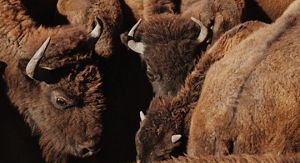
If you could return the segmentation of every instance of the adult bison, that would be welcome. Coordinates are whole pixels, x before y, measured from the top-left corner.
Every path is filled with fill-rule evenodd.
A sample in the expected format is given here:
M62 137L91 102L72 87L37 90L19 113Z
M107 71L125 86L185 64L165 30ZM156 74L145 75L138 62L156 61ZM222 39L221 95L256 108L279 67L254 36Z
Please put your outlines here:
M1 45L0 60L7 64L3 78L7 86L6 95L10 103L15 107L29 125L33 133L40 136L39 144L43 151L44 158L48 162L65 162L69 156L86 157L94 154L98 151L102 132L101 114L105 108L101 87L101 77L98 64L99 60L98 56L94 53L95 44L100 36L101 32L100 22L94 23L97 24L92 32L87 31L81 26L67 26L52 28L36 27L35 23L26 13L26 11L19 0L0 0L1 21L0 28L0 39Z
M209 67L215 62L223 58L223 53L229 50L246 38L253 32L260 28L264 27L266 24L254 21L255 22L247 22L237 26L225 33L199 60L194 69L187 77L184 84L175 97L155 97L152 101L146 116L142 116L141 126L136 136L137 159L143 162L155 161L170 158L170 155L175 155L185 149L179 149L179 146L185 146L189 131L191 115L201 93L202 85Z
M161 3L154 1L144 2L144 10L149 14L144 14L145 20L139 21L131 30L128 34L128 38L124 33L121 37L123 42L131 49L141 55L147 66L147 73L157 96L169 95L173 96L177 93L184 81L188 73L192 70L201 51L205 51L210 42L214 43L221 33L223 33L241 22L243 7L243 3L237 3L234 1L224 1L220 0L209 3L205 3L202 1L198 1L187 5L180 15L171 14L174 8L169 1L162 1L165 3ZM163 7L165 9L160 12ZM208 8L212 10L207 11Z
M300 148L300 134L299 85L300 45L298 40L300 29L300 1L294 1L279 19L277 19L275 23L256 31L243 41L230 50L224 53L224 58L212 65L207 74L202 88L202 92L192 117L187 150L189 156L210 155L239 154L243 153L254 154L261 154L266 153L281 154L299 152Z
M186 27L182 27L185 23L179 21L178 18L189 18L189 16L194 16L199 17L203 23L212 28L207 28L208 34L206 40L210 40L214 43L222 33L230 28L234 25L251 18L248 2L240 1L230 1L229 5L225 5L220 1L182 1L181 8L181 13L176 19L174 15L154 16L147 18L144 26L142 22L139 27L135 26L129 34L132 39L124 39L126 44L133 50L141 54L142 59L144 59L147 65L148 74L157 95L168 95L175 96L173 103L170 97L164 98L154 98L147 115L146 121L142 123L140 130L143 134L138 133L136 139L138 153L146 153L138 155L138 158L142 157L148 157L148 154L152 153L152 159L158 156L161 158L167 157L173 150L176 145L171 145L171 140L185 139L180 137L188 135L189 126L191 110L195 104L200 93L203 80L196 78L191 78L186 80L194 81L194 87L186 87L186 91L176 93L181 87L188 74L193 68L198 56L199 52L195 51L193 45L187 41L188 39L184 37L190 35L196 31ZM227 37L231 35L224 36L222 41L211 50L215 53L228 50L232 45L245 38L249 33L264 25L258 24L259 25L249 26L249 31L240 32L241 36L237 37L235 42L228 41L226 46ZM211 64L223 56L204 56L204 67L208 68ZM208 45L204 42L197 45L198 50ZM202 72L202 78L207 69L198 70L195 67L196 71ZM184 40L188 45L181 47L180 40L184 46ZM162 123L155 125L154 119ZM287 7L281 6L281 12ZM240 26L231 32L240 30ZM152 136L156 131L159 136ZM187 51L187 55L179 55L183 53ZM226 44L223 47L219 47L221 44ZM147 139L152 145L147 144ZM143 120L145 116L141 113ZM175 18L173 20L169 19L171 17ZM188 70L188 66L193 67ZM171 108L168 110L163 110L166 108ZM184 31L179 29L188 29ZM134 40L142 40L138 42ZM170 91L172 87L174 91ZM134 34L135 29L137 34ZM194 60L192 59L194 53ZM181 80L176 79L181 78Z

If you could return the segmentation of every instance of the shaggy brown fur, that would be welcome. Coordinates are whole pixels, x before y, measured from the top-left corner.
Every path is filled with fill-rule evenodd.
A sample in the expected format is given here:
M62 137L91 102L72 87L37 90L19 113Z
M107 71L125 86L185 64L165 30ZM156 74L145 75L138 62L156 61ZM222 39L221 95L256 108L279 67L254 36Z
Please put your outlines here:
M183 0L181 4L181 12L182 16L186 18L190 18L192 16L197 18L203 22L205 26L209 27L213 24L213 41L219 38L221 34L230 29L234 26L240 23L241 23L245 4L244 0L212 0L214 1L208 0Z
M102 56L107 57L115 53L115 47L117 41L118 43L119 37L120 29L123 23L123 14L121 9L121 5L119 1L120 0L64 0L58 0L57 7L59 12L67 17L71 24L80 24L78 25L87 24L88 29L92 28L93 21L96 16L103 21L103 32L101 36L96 45L95 49L98 54Z
M200 27L196 25L193 21L180 18L169 15L165 15L160 17L160 19L155 18L144 22L141 26L137 33L136 37L141 39L146 45L145 53L142 55L142 59L146 61L148 74L153 86L154 90L158 96L163 95L170 95L174 96L180 88L185 79L187 75L192 69L194 65L193 63L197 57L199 44L196 39L200 31Z
M145 19L138 28L133 39L141 42L147 45L141 58L147 63L147 71L155 92L157 96L164 95L170 95L174 96L180 88L189 72L191 71L195 64L194 62L197 58L200 51L206 50L208 40L212 40L213 42L223 33L241 22L243 3L239 1L230 0L230 1L217 0L212 2L197 1L185 9L180 15L168 14L163 13L171 13L176 9L173 9L175 5L169 1L144 1L144 11L149 14L144 14ZM192 16L199 19L208 27L212 27L212 31L209 31L209 36L203 43L199 43L196 39L200 32L200 27L190 19ZM127 42L128 38L126 38L124 42Z
M188 156L209 155L220 155L233 153L236 154L246 153L253 154L272 153L276 154L298 152L300 151L300 137L299 84L299 77L300 73L299 69L300 61L299 57L300 45L299 38L300 28L300 1L295 1L276 22L269 26L258 30L237 46L224 54L224 58L213 65L207 73L201 94L192 118L188 146Z
M188 137L190 118L193 109L199 97L206 72L210 66L210 65L223 57L221 51L227 51L232 47L240 42L253 32L265 24L258 22L248 22L234 28L223 35L207 53L202 56L192 72L185 81L185 83L178 93L174 98L168 97L163 98L157 97L152 100L150 107L147 113L146 119L141 123L141 127L136 136L137 159L138 159L144 162L169 158L171 153L178 147L180 143L174 144L171 141L171 136L177 134L181 134L186 138ZM185 145L183 141L181 145Z
M176 8L175 4L175 0L144 0L143 3L143 9L144 9L143 13L143 17L144 19L148 19L148 18L156 15L165 14L171 14L175 13Z
M8 88L7 95L10 101L24 117L34 133L40 136L40 145L43 151L44 156L47 162L64 162L69 154L81 157L85 154L84 148L90 151L96 150L96 144L99 143L102 130L101 119L101 112L104 110L103 99L101 91L101 79L100 72L98 68L98 59L93 52L96 40L91 38L83 27L77 27L45 28L41 27L37 28L31 18L27 16L25 11L19 0L0 0L0 9L1 13L0 18L0 39L1 45L0 60L8 64L4 74L4 79ZM35 81L26 75L25 68L29 60L42 43L48 36L52 36L44 57L41 61L40 67L48 67L53 70L47 70L39 67L36 71Z
M170 160L164 161L162 162L165 163L197 163L201 162L216 163L224 162L231 163L299 163L300 159L300 153L295 153L297 154L277 155L272 154L256 155L240 155L220 156L202 156L198 158L188 157L184 157L174 158Z

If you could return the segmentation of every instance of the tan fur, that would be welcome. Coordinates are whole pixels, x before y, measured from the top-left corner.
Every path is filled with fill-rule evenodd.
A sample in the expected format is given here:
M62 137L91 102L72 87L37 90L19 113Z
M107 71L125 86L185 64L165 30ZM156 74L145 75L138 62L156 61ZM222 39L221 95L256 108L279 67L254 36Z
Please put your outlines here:
M206 76L201 95L192 117L188 147L188 155L190 156L227 154L232 153L239 154L244 153L255 154L270 153L279 154L299 152L300 148L300 133L299 88L298 84L300 72L298 68L300 64L299 55L300 48L299 43L300 23L299 19L300 13L300 1L295 1L276 22L271 25L257 31L226 53L223 59L211 66Z
M117 0L59 0L57 4L58 11L63 15L67 16L67 17L71 24L75 24L80 25L87 24L87 29L92 29L93 22L96 16L102 20L103 24L103 32L101 36L96 45L95 51L101 56L107 57L113 54L116 49L116 42L118 42L120 29L123 23L123 15L120 2Z
M240 155L220 156L201 156L196 158L190 157L183 157L183 156L176 158L170 159L172 160L163 161L163 163L197 163L201 162L214 163L226 162L227 163L299 163L300 159L300 153L295 153L297 154L277 155L272 154L256 155L245 155L247 154Z
M144 12L143 1L141 0L124 0L125 4L129 7L136 21L143 17L143 10Z

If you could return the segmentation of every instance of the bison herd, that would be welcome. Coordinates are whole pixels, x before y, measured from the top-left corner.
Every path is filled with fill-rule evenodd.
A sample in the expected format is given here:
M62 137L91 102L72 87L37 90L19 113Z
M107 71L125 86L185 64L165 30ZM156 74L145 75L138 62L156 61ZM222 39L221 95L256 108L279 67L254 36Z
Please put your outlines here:
M300 0L123 0L27 0L0 0L0 158L0 162L40 163L131 162L251 162L300 162Z

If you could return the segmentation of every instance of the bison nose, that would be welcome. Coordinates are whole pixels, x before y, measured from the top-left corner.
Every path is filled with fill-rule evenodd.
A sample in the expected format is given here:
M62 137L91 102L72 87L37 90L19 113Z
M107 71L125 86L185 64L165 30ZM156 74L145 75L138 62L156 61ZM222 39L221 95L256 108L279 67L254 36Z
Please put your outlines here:
M100 149L100 144L88 143L83 143L83 145L79 145L79 156L83 158L92 156L93 155L100 151L101 147Z

